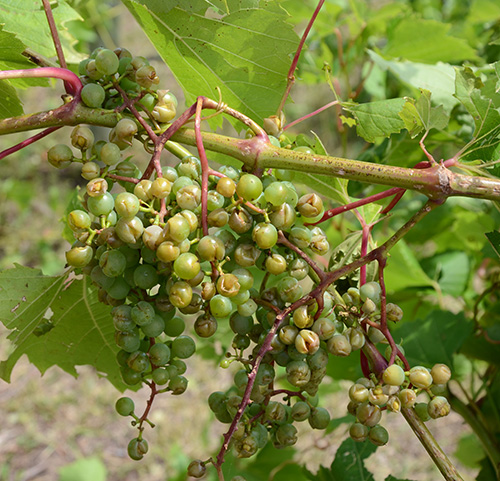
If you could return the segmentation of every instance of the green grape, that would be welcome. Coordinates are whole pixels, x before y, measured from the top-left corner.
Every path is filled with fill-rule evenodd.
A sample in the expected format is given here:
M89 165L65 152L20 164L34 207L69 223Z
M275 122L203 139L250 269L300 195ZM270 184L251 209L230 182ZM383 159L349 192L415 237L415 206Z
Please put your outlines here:
M316 407L311 410L311 414L308 420L310 425L314 429L325 429L328 427L330 420L330 416L329 412L325 409L320 407Z
M74 147L82 151L86 151L92 148L95 139L92 131L87 127L79 125L74 128L71 134L71 142Z
M172 367L176 369L176 374L181 375L185 373L187 369L187 366L185 362L179 359L175 359L170 362L170 367Z
M249 267L255 265L260 256L262 251L255 246L251 244L241 244L236 247L234 254L234 259L237 264L242 267Z
M187 307L190 303L193 296L193 292L191 286L187 282L183 281L179 281L174 283L170 289L169 294L169 299L173 306L179 308L183 308Z
M145 336L150 337L157 337L161 335L165 328L165 322L160 315L155 315L153 321L145 325L141 326L141 329Z
M279 254L273 253L267 257L265 261L265 267L268 272L273 275L277 275L281 274L286 271L287 267L287 263L285 258Z
M138 372L134 371L127 366L125 366L120 368L121 375L123 380L125 384L129 385L133 385L137 384L142 381L142 374Z
M140 338L137 330L132 331L115 331L115 341L118 347L119 347L125 351L131 353L138 350L140 345Z
M86 188L87 195L91 197L96 197L102 195L108 191L108 182L103 178L94 178L87 183Z
M227 177L223 177L218 179L217 185L216 187L216 191L226 198L231 198L235 194L236 190L236 185L233 179Z
M302 297L303 292L302 287L295 278L287 276L283 278L278 282L277 286L278 293L281 299L285 302L293 303Z
M80 95L82 100L85 105L91 108L100 108L105 98L105 92L101 85L92 83L91 83L84 86L81 91Z
M91 222L90 215L89 217L88 213L82 210L73 210L68 214L67 221L69 226L71 230L76 231L80 229L86 229L90 228Z
M154 85L159 84L159 78L156 73L155 68L149 65L145 65L137 69L135 79L140 86L144 88L150 88Z
M427 406L427 411L430 417L434 419L441 417L447 416L450 412L451 408L449 402L445 397L441 396L436 396L432 399L431 399Z
M389 385L395 386L399 386L403 384L405 380L405 374L403 369L397 364L393 364L384 370L382 378L384 382Z
M251 330L254 323L252 317L246 317L242 316L238 313L233 313L230 318L230 326L233 332L237 334L243 334L241 335L248 334Z
M136 351L131 353L127 361L127 365L133 370L140 373L144 372L150 368L150 365L148 357L144 352L140 351Z
M226 406L227 396L225 393L218 391L211 393L208 399L209 408L210 408L212 412L216 413L221 412L226 410Z
M244 291L240 289L238 293L235 296L231 297L231 301L236 305L239 306L245 304L250 298L250 291L248 290Z
M114 201L113 197L110 193L106 192L93 197L89 197L87 200L87 205L88 209L93 215L98 216L104 215L107 216L113 209L114 205Z
M381 446L386 445L389 439L389 435L386 429L380 425L376 425L370 429L369 433L368 438L371 442L377 446Z
M252 288L254 283L254 278L252 274L248 269L243 268L233 269L232 274L238 278L238 282L241 290L248 290Z
M306 278L309 273L309 266L305 260L298 258L292 261L288 267L289 275L300 281Z
M210 311L215 318L219 319L224 318L230 315L233 309L233 306L230 299L220 294L217 294L210 299Z
M145 301L139 301L135 306L131 308L130 315L134 323L141 327L145 326L153 322L155 318L156 314L153 305Z
M433 380L432 376L428 369L422 366L415 366L410 369L409 376L409 380L411 384L418 388L425 389L429 388L432 384Z
M135 409L135 405L132 399L128 397L121 397L116 401L115 405L115 409L119 415L124 416L128 416L133 413Z
M310 405L303 401L297 401L292 407L291 411L291 415L292 419L299 422L304 421L310 417L311 411Z
M188 381L185 377L178 375L170 379L170 381L168 387L171 391L173 395L179 395L183 394L186 390L188 386Z
M173 265L175 274L182 279L187 280L192 279L197 276L201 269L201 266L198 259L196 255L188 252L182 254L175 260Z
M191 337L185 335L181 335L176 338L172 341L172 356L178 358L182 359L186 359L190 357L195 353L196 349L196 345L194 341Z
M259 197L263 193L263 188L261 180L257 176L250 174L243 174L239 180L236 189L237 194L245 200L248 201L253 201Z
M133 192L136 197L145 202L149 202L153 199L152 186L152 181L145 179L138 182L135 186ZM114 143L110 145L115 145Z
M273 206L277 207L283 204L287 197L288 192L286 186L280 182L272 182L264 191L264 195L267 202L271 203Z
M290 241L300 248L303 249L308 247L311 241L312 237L311 232L308 228L304 227L293 227L290 232L289 239Z
M95 64L97 69L105 75L111 75L115 74L118 70L119 64L119 60L117 55L112 51L108 49L102 49L95 57Z
M124 255L118 250L114 249L115 250L108 250L102 254L99 260L99 265L106 276L111 277L117 277L123 274L125 270L126 266L126 259Z
M218 278L217 283L217 289L218 293L225 297L233 297L237 295L240 290L240 286L238 277L233 274L225 273Z
M294 224L296 220L296 213L294 208L288 203L284 203L275 209L269 216L271 222L277 229L282 230L287 230L291 228Z
M120 218L117 223L115 227L116 233L120 239L124 242L128 244L135 244L141 237L143 233L144 229L143 222L137 217L130 219Z
M98 178L100 175L100 169L99 165L94 162L86 162L86 163L82 165L81 171L81 175L84 179L88 180L92 180Z
M356 416L359 422L367 426L372 427L379 423L381 418L381 410L379 406L375 405L366 402L359 405L356 409Z
M129 443L127 449L130 458L134 460L141 460L148 450L148 443L143 439L137 438L133 438Z
M334 322L327 318L322 317L315 320L312 329L319 336L320 340L325 341L329 339L334 335L336 331L336 327Z
M181 335L186 327L186 325L183 319L179 317L175 317L165 322L165 327L164 331L167 336L174 337Z
M135 217L139 210L140 205L139 200L134 194L127 192L121 192L116 198L114 203L114 207L118 215L126 219L131 219Z
M113 323L116 330L121 331L132 331L135 329L136 325L131 316L131 307L127 305L121 305L114 308L111 313L113 319Z
M352 351L352 347L350 343L348 338L342 334L335 334L328 340L327 344L327 348L330 353L336 356L345 357L349 355Z
M188 476L194 477L195 478L199 478L203 477L206 473L206 468L205 463L198 459L193 461L189 464L187 471Z
M138 130L137 125L132 119L124 118L119 120L115 127L110 131L109 137L109 141L116 144L122 150L131 145L132 145L132 141Z
M229 215L226 210L221 208L222 209L217 209L209 213L207 217L207 221L209 226L214 227L222 227L227 224L229 219ZM221 232L226 232L225 230Z
M268 249L272 247L276 244L278 238L278 234L277 230L275 226L271 224L262 222L256 225L252 232L252 238L261 249Z
M151 346L148 353L152 365L159 366L163 366L169 362L171 355L171 350L166 344L160 343L156 343Z
M224 244L221 239L214 236L204 236L198 244L197 249L197 253L201 260L209 261L222 260L225 255L225 249Z
M288 382L294 386L298 387L302 387L306 385L309 381L311 376L311 371L307 363L299 360L295 360L288 363L286 367L287 378Z
M103 288L107 290L108 289L112 286L115 280L115 279L107 277L102 271L102 270L99 266L96 266L92 269L91 273L91 277L92 281L96 283L98 286Z
M291 345L295 343L295 339L297 336L299 331L298 331L297 327L290 325L286 325L281 328L280 327L279 336L280 340L286 345Z
M309 193L302 196L298 201L296 208L299 213L304 217L309 218L314 218L318 216L323 213L324 209L323 202L321 198L317 194L313 193Z
M254 300L252 299L248 299L248 300L241 304L237 305L237 310L239 314L245 317L249 317L253 315L257 310L258 306Z
M162 367L161 367L154 369L152 372L152 381L159 385L163 385L167 384L170 378L170 374L169 374L168 370Z
M180 163L176 167L177 171L180 176L188 177L194 180L200 178L201 174L201 163L199 159L192 155L188 155L182 159Z
M74 267L81 268L87 266L91 261L94 255L92 247L88 246L77 246L72 248L65 253L67 264Z
M156 268L153 266L148 264L144 264L137 267L134 272L134 281L137 286L142 289L146 290L151 288L158 284L159 278Z
M297 441L297 429L291 424L282 424L277 430L275 434L276 441L278 445L283 447L288 446L293 446Z
M359 290L360 297L363 302L369 298L378 305L380 302L381 288L378 282L368 282L361 286Z
M217 328L217 322L214 317L204 314L199 316L195 322L194 327L196 334L201 337L206 338L211 337L216 332Z
M57 144L50 148L47 154L47 159L51 165L57 168L64 168L68 166L72 162L73 158L73 153L70 147L64 144Z
M127 283L123 277L117 277L111 286L106 290L111 298L119 300L125 299L128 295L130 291L131 286Z
M163 240L163 230L160 226L156 225L150 225L143 230L142 239L145 246L141 250L141 254L143 258L143 262L146 262L151 264L156 262L156 256L155 252L158 246Z
M370 432L370 428L360 423L353 423L349 429L349 433L351 437L354 441L361 442L365 441L367 439Z
M175 243L179 243L188 238L190 231L190 226L188 221L181 214L177 214L170 218L169 218L165 227L164 232L165 236L170 239Z
M451 370L447 365L443 364L435 364L431 370L431 374L434 384L442 385L447 384L451 377Z
M229 218L228 224L231 229L238 234L242 234L250 230L253 224L253 220L251 216L245 209L241 208L236 208L231 211Z
M89 60L85 65L85 75L89 77L90 79L94 80L98 80L103 77L103 73L97 69L95 61L95 59L89 59Z

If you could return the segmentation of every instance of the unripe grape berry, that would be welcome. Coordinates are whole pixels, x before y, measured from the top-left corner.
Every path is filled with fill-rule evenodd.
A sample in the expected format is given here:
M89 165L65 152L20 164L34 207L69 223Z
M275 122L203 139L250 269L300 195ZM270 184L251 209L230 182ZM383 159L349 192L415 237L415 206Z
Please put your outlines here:
M282 255L273 253L267 257L265 263L265 267L268 272L273 275L277 275L281 274L286 271L287 266L286 259Z
M435 419L446 416L450 413L451 407L448 401L445 397L441 396L436 396L427 404L427 411L430 417Z
M402 389L398 395L398 396L401 402L401 407L406 408L410 408L414 406L415 406L417 396L414 390L410 389Z
M309 423L313 429L326 429L330 421L330 416L329 412L325 409L320 407L312 408L311 414L309 418Z
M327 318L322 317L313 322L312 330L318 335L320 340L324 340L325 341L329 339L334 335L336 331L336 327L334 322Z
M211 337L216 332L217 328L217 323L216 319L212 316L208 316L204 314L199 316L195 322L194 327L196 334L201 337L206 338Z
M377 304L380 302L381 288L378 282L368 282L361 286L359 291L360 297L362 302L367 301L365 300L369 298Z
M71 141L73 146L78 149L82 151L88 150L93 147L94 141L94 135L92 131L87 127L79 125L74 128L71 134Z
M236 191L238 195L247 201L253 201L259 197L263 193L263 188L261 180L256 176L252 174L244 174L240 178L236 187Z
M360 423L353 423L350 428L349 431L350 436L354 441L361 442L365 441L368 437L370 430L370 428Z
M134 276L133 274L134 281L137 286L142 289L150 289L158 284L159 278L156 268L154 266L147 264L142 264L137 267L134 271Z
M277 241L278 237L278 233L276 227L269 223L262 222L255 226L252 232L252 238L261 249L269 249L275 245Z
M111 75L115 74L118 70L119 64L119 60L117 55L112 51L108 49L103 49L95 56L95 64L97 69L105 75Z
M398 322L403 318L403 311L398 305L391 303L387 303L386 308L387 321Z
M405 380L405 374L403 369L397 364L393 364L384 371L382 376L384 383L394 386L399 386L403 384Z
M158 199L162 199L168 197L172 189L172 184L167 178L159 177L152 182L151 187L151 194Z
M239 292L241 288L238 277L235 274L226 273L221 275L218 279L216 284L218 293L225 297L232 297L236 296Z
M376 387L369 389L368 395L368 399L371 404L378 406L384 406L387 402L389 398L390 397L386 394L385 394L381 386L376 386Z
M173 268L176 275L180 278L185 280L189 280L195 278L200 271L201 267L198 257L194 254L188 252L180 255L174 262Z
M444 364L435 364L431 370L431 374L434 384L447 384L451 377L451 371L449 367Z
M182 359L186 359L190 357L195 353L196 349L196 345L193 339L186 335L181 335L174 339L172 343L172 353L173 357L176 357Z
M203 477L206 473L206 468L205 463L204 463L200 460L194 460L189 464L187 472L188 476L190 476L195 478L199 478Z
M127 192L123 192L118 194L116 198L114 203L114 207L118 215L126 219L131 219L136 216L139 210L140 205L139 200L134 194Z
M430 417L427 407L427 403L421 402L423 403L417 403L414 407L416 413L420 418L423 422L429 421Z
M158 247L156 251L157 259L163 262L170 262L174 261L179 257L180 253L180 248L170 241L166 241L161 243Z
M134 460L141 460L148 450L148 443L144 439L134 438L129 443L127 449L130 458Z
M106 216L110 214L113 209L114 205L114 201L113 197L110 193L106 192L95 196L87 198L87 205L88 209L93 215L98 216L104 215Z
M119 219L115 227L116 233L120 239L128 244L135 244L141 237L143 233L144 229L142 222L138 217L133 217L135 218L129 219L123 218ZM113 202L114 205L114 199Z
M152 185L152 181L145 179L138 182L135 186L133 192L139 199L145 202L149 202L153 199L153 195L151 191ZM115 145L114 143L110 145Z
M409 376L409 380L414 386L418 388L425 389L430 387L433 381L431 374L428 369L422 366L416 366L410 369Z
M86 162L86 163L82 165L81 171L81 175L84 179L88 180L92 180L99 177L100 175L100 169L99 165L94 162Z
M389 439L389 435L386 429L383 426L377 425L370 429L369 435L368 437L371 442L377 446L381 446L386 445Z
M335 334L328 340L327 344L327 348L330 353L337 356L346 357L352 352L352 348L350 343L348 339L342 334Z
M363 403L368 401L368 396L369 392L368 388L361 384L355 383L357 384L352 385L350 389L349 390L349 396L351 400L359 404Z
M135 408L135 407L134 403L132 399L128 397L121 397L116 401L115 408L118 414L122 416L128 416L134 412Z
M187 307L190 303L193 296L193 292L191 286L187 282L183 281L175 282L170 289L169 295L169 299L173 306L178 308L182 308Z
M316 217L323 212L323 201L317 194L313 193L309 193L302 196L299 200L296 207L299 213L303 216L307 218L312 218Z
M81 99L85 105L91 108L100 108L105 98L105 92L101 85L93 83L89 83L82 88L81 93Z
M66 260L69 265L75 267L80 268L84 267L90 263L93 257L93 251L92 247L88 246L83 246L81 247L74 247L66 252Z
M109 166L117 164L121 159L121 152L119 148L116 144L110 142L106 142L102 147L99 154L100 160L105 164Z
M64 144L57 144L50 148L47 154L47 159L51 165L57 168L64 168L68 166L72 162L73 158L73 153L70 147Z
M320 343L320 339L316 333L310 330L306 329L301 329L295 339L295 346L298 351L303 354L307 354L311 355L318 351Z
M81 229L87 229L91 226L91 221L90 217L86 211L80 210L72 210L68 215L67 219L69 227L74 231Z
M357 407L356 412L356 416L359 422L367 426L372 427L379 423L381 418L381 411L378 406L367 403L363 403Z
M291 411L291 415L292 419L299 422L304 421L309 418L311 412L311 408L310 407L306 402L302 401L297 401L292 407Z
M179 395L183 394L186 390L188 386L188 381L184 376L178 375L173 377L172 377L169 383L168 387L173 395Z
M223 177L218 180L216 188L217 192L224 196L224 197L229 198L233 196L236 191L236 185L233 179L232 179L228 177Z
M297 429L291 424L286 423L279 426L275 434L276 441L278 445L283 447L290 446L294 445L297 441Z
M152 364L156 366L163 366L169 362L171 355L171 351L169 347L165 344L161 343L156 343L151 346L148 352L149 358Z

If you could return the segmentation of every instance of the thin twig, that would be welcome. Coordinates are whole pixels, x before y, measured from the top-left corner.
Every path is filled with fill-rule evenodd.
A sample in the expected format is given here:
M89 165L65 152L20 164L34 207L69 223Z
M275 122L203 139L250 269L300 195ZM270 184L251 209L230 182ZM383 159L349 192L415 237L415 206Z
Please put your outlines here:
M63 68L67 68L67 66L62 47L53 15L49 0L42 0L44 10L46 15L50 30L59 62L60 66Z

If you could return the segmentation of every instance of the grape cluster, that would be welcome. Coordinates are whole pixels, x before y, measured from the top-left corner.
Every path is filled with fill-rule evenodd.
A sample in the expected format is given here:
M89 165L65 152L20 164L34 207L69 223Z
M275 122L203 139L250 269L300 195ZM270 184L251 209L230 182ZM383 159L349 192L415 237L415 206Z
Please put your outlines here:
M177 102L171 93L154 89L159 82L154 70L143 57L134 57L124 49L98 49L79 65L84 85L81 100L90 108L118 109L123 116L109 134L109 142L96 142L90 128L78 126L71 132L71 146L60 144L49 149L48 161L59 169L73 163L81 163L81 175L87 182L80 207L68 213L67 222L76 240L66 254L67 264L88 276L97 287L100 301L113 307L111 314L118 349L117 359L125 385L147 384L154 395L166 392L179 396L187 390L186 362L196 351L195 338L186 333L186 320L198 338L212 338L221 323L231 329L234 337L221 367L239 364L231 389L211 393L208 403L215 416L222 423L232 423L239 411L244 413L231 436L238 457L250 457L270 441L279 449L297 442L297 429L294 423L307 421L313 429L326 429L330 422L330 413L318 404L317 394L331 356L346 356L370 343L388 342L380 328L381 287L376 281L350 288L341 296L333 285L326 285L317 296L304 297L321 283L316 262L331 251L325 231L313 224L322 217L325 208L322 198L314 193L302 193L293 182L293 172L276 169L258 176L226 165L210 173L205 202L202 206L202 165L196 155L183 155L174 166L164 166L149 177L143 175L130 157L123 161L121 153L142 135L130 111L132 103L154 127L175 119ZM449 410L446 399L432 393L431 386L446 384L444 366L435 366L431 372L419 367L406 374L397 362L378 375L359 380L351 389L349 411L358 417L350 432L355 440L369 439L379 445L387 443L388 433L378 423L383 409L394 411L413 406L410 401L421 389L433 396L427 407L430 417L438 417ZM140 433L127 445L130 458L140 460L149 448L142 436L147 415L137 416L132 399L122 396L115 405L120 416L131 416ZM404 314L397 304L386 304L387 321L398 322ZM309 146L288 145L288 138L268 136L272 144L309 152ZM188 471L194 477L204 476L206 462L194 460ZM242 403L248 385L250 400ZM390 347L385 359L392 357ZM253 372L257 359L260 367Z

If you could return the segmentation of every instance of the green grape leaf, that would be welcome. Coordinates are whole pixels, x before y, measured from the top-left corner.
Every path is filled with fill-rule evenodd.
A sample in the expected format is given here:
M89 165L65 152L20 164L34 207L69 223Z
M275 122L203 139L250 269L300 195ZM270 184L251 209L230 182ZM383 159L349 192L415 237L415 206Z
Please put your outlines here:
M79 459L67 465L60 468L58 481L106 481L107 477L107 471L103 462L98 457L91 457Z
M308 479L311 481L374 481L373 475L368 471L364 465L364 460L376 451L377 447L369 442L357 442L349 438L343 442L338 449L334 460L329 469L321 466L317 474L308 473Z
M473 329L473 323L466 319L463 313L455 314L443 311L432 311L425 320L417 320L403 324L394 334L397 343L402 338L406 357L411 365L417 365L422 364L431 366L436 363L445 363L451 367L453 363L453 355L458 352L468 337L472 335Z
M0 0L0 24L4 24L4 30L15 34L20 41L35 51L47 57L51 57L56 55L55 49L45 13L40 0ZM64 28L66 22L83 19L65 0L58 0L57 3L52 3L52 10L55 22L59 27L59 34L66 60L71 63L79 62L83 57L74 48L76 40L68 29Z
M457 69L456 76L456 88L455 95L472 117L474 121L475 128L474 133L474 141L464 153L464 157L470 161L478 159L485 161L492 160L496 160L500 138L500 113L499 109L500 99L497 95L483 95L482 90L485 86L480 78L475 75L473 71L468 67Z
M377 139L384 137L388 137L392 134L400 132L405 126L405 124L399 115L405 103L405 98L397 98L354 105L350 104L344 104L344 108L352 113L357 122L357 133L368 142L374 143Z
M393 27L388 29L387 43L382 53L385 57L402 58L416 62L433 64L439 61L443 62L456 63L466 60L476 60L477 56L474 49L463 39L453 37L450 33L451 24L446 24L435 20L418 18L415 14L402 19Z
M421 267L413 251L404 240L401 240L391 249L388 261L384 273L387 289L389 293L415 287L433 287L434 284ZM411 271L411 275L407 274Z
M3 31L3 26L0 25L0 70L7 70L28 69L36 66L21 54L25 49L25 45L11 33ZM48 79L21 79L9 79L9 82L15 86L21 88L26 88L30 86L48 86L49 84Z
M494 365L500 368L500 345L489 342L483 337L476 337L471 336L464 344L460 352L472 358L482 360Z
M457 447L454 453L454 455L463 465L477 469L481 460L485 457L485 453L479 440L475 434L465 434L460 437Z
M2 100L0 103L0 119L5 118L21 115L23 114L23 108L20 100L17 95L15 88L11 85L10 85L8 81L0 80L0 97Z
M387 60L371 50L368 50L369 57L378 67L384 71L389 71L393 74L401 81L417 89L425 89L431 91L434 102L438 105L442 104L445 111L449 113L459 101L454 97L455 87L455 70L451 65L441 62L431 65L406 60L402 61L393 61Z
M285 88L287 74L290 64L290 56L297 48L298 38L287 21L288 16L276 0L256 2L232 0L223 3L230 12L207 15L192 10L187 2L182 2L166 14L157 6L158 2L130 0L122 0L137 20L182 87L188 104L193 103L200 94L215 99L219 98L218 87L221 93L223 102L259 122L275 112ZM209 121L215 126L221 125L222 117L218 116ZM243 125L231 119L232 124L241 129Z
M399 115L404 122L406 128L409 132L412 138L416 137L419 133L423 131L427 132L434 128L439 129L443 129L448 125L449 117L444 111L443 106L431 107L431 92L421 88L421 95L416 101L411 98L406 98L406 101Z
M110 315L110 307L98 302L96 291L87 278L69 281L67 276L45 276L38 270L17 265L14 269L0 271L0 320L11 332L8 337L15 347L8 358L0 363L0 377L9 383L13 367L21 356L26 354L31 362L43 373L50 367L56 365L72 375L77 376L76 365L91 365L117 388L123 391L126 387L122 382L115 356L118 349L114 341L114 329Z
M500 232L498 231L494 231L485 234L489 241L491 245L499 257L500 257Z
M436 255L423 261L422 263L427 272L430 277L437 280L442 292L457 297L462 295L468 284L470 271L470 263L469 258L465 252L459 251L452 251Z

